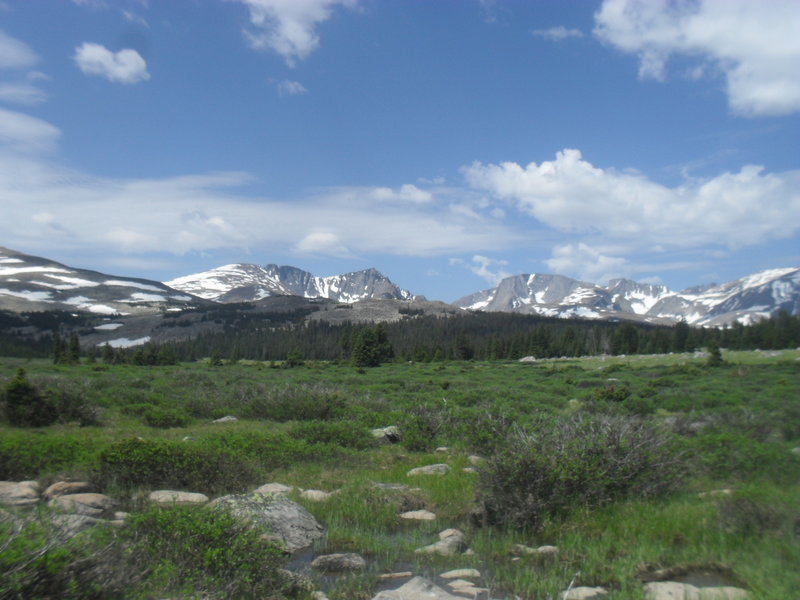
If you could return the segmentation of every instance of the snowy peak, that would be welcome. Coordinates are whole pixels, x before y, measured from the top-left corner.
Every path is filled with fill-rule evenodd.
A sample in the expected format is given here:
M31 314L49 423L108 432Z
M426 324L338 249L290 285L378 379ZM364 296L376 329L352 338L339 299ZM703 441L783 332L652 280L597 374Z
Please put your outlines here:
M734 322L748 323L777 313L782 310L795 314L800 313L800 267L762 271L725 284L693 287L681 292L672 292L666 286L641 283L625 279L614 279L605 287L557 275L527 274L513 276L502 280L496 288L476 293L458 300L453 304L468 310L503 311L569 318L575 317L596 318L624 318L657 323L672 323L682 320L692 324L708 326L719 326Z
M271 264L264 266L249 264L233 264L171 280L166 285L216 302L238 302L259 300L270 296L293 295L309 298L326 298L341 302L350 303L366 299L400 299L407 300L413 298L411 293L398 287L374 268L328 277L316 277L310 273L294 267Z
M45 258L27 255L7 248L0 247L0 309L15 311L63 310L89 312L101 315L145 314L183 308L197 303L198 298L176 291L159 282L143 279L112 276L89 270L75 269Z

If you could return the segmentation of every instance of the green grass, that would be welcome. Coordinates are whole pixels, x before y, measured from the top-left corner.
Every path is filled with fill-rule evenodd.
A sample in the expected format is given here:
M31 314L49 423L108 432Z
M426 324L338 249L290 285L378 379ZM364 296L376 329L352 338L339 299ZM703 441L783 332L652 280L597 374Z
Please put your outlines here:
M788 598L796 594L800 561L800 459L789 451L800 444L800 350L779 352L723 352L724 367L707 368L705 358L691 354L548 360L530 364L510 362L403 363L358 372L346 364L308 362L303 368L279 369L248 361L217 367L199 363L165 367L85 365L58 367L41 360L0 359L0 391L22 365L37 388L97 410L99 425L85 426L70 420L34 430L0 423L0 479L93 479L130 508L137 506L129 500L153 487L178 485L214 495L248 490L270 481L339 493L320 504L295 497L327 527L327 536L316 544L315 552L359 552L369 560L366 574L337 578L328 592L332 600L372 598L379 573L407 569L429 576L453 567L478 567L496 597L516 595L525 600L557 595L580 572L576 585L605 585L615 598L642 598L636 570L643 564L659 566L721 562L731 567L756 599ZM646 501L633 497L594 508L575 506L566 515L546 516L539 528L478 527L471 519L480 478L465 471L468 453L490 456L512 430L531 428L543 414L558 418L604 415L645 419L668 430L685 453L686 484L673 495ZM438 532L453 526L466 532L474 557L436 558L415 556L414 549L434 542ZM178 566L163 557L146 559L156 579L136 585L144 597L157 581L175 582ZM406 444L375 447L366 430L394 424L406 429ZM554 562L511 556L512 545L557 545L561 552ZM410 467L446 461L453 468L448 475L408 478ZM405 522L396 516L401 508L427 508L438 515L434 522ZM213 584L222 588L247 574L235 564ZM375 489L374 483L398 483L418 490L391 495ZM727 487L738 490L732 498L698 498L697 492ZM14 554L0 548L0 563L10 570L19 563L19 545ZM240 418L235 423L213 424L210 420L229 414ZM29 545L46 534L30 530ZM449 446L449 453L433 453L436 446ZM199 594L202 582L186 584ZM74 557L91 550L76 548Z

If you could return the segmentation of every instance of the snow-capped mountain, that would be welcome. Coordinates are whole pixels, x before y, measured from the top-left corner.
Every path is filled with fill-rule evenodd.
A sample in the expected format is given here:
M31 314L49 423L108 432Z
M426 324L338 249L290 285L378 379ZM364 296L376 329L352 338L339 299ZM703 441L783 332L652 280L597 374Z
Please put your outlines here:
M117 315L140 314L178 310L201 303L201 299L172 289L159 282L143 279L112 276L93 271L72 268L45 258L27 255L0 246L0 309L17 312L59 310L87 312L99 315Z
M593 318L625 318L658 323L672 323L683 320L691 324L705 326L719 326L734 322L749 323L784 310L796 314L800 312L800 267L763 271L725 284L693 287L680 292L673 292L664 286L639 283L625 279L613 280L605 287L557 275L523 274L506 278L495 288L476 293L457 300L454 304L468 310L502 311L568 318L576 317Z
M276 295L294 295L310 298L326 298L345 303L351 303L366 299L390 299L409 300L414 297L411 293L400 288L375 269L369 269L328 277L318 277L295 267L270 264L265 266L249 264L230 264L204 272L177 278L164 283L169 287L207 299L219 302L240 302L253 301Z

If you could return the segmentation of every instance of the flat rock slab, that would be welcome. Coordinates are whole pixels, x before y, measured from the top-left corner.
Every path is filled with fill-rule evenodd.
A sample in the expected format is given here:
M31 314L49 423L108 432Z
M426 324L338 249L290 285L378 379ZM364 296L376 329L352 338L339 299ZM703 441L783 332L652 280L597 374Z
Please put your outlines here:
M412 469L407 472L407 476L412 477L412 476L429 475L443 475L449 473L451 469L448 464L440 463L441 464L436 464L418 467Z
M115 503L113 499L105 495L97 493L81 493L77 494L71 494L54 497L48 504L49 506L63 511L69 513L88 516L97 516L114 506Z
M181 491L165 490L158 490L150 493L148 497L149 501L163 505L201 505L206 503L210 500L206 494Z
M719 586L699 587L686 583L668 581L664 582L652 582L644 585L645 597L649 600L743 600L749 597L746 590L731 586Z
M265 494L278 494L287 495L295 489L291 486L289 486L275 482L271 482L263 485L256 489L253 493Z
M5 481L0 481L0 504L7 506L18 507L32 506L39 501L39 493L40 487L37 481L23 481L19 482Z
M311 567L321 571L330 573L341 572L363 571L366 567L366 560L361 556L354 553L336 553L338 554L323 555L316 557L310 564Z
M434 583L427 579L422 577L414 577L402 586L394 590L383 591L374 596L372 600L465 600L460 596L456 596L435 585Z
M400 518L408 520L431 521L436 519L436 514L432 512L425 510L416 510L414 511L410 511L404 512L398 515Z
M608 591L601 587L596 587L580 586L572 589L564 596L564 600L599 600L603 599L608 595Z
M541 558L556 558L560 552L557 546L545 545L534 548L535 547L530 547L520 544L516 544L511 548L511 553L516 556L526 555Z
M305 508L283 496L277 495L266 495L256 492L249 494L224 496L216 499L208 505L213 508L226 509L235 517L245 523L258 532L266 539L270 539L280 544L289 552L294 552L310 545L324 535L324 528Z
M82 481L78 482L59 481L49 486L43 493L43 499L48 501L57 496L91 492L91 483Z
M481 573L476 569L466 568L468 569L457 569L445 572L439 575L440 578L447 579L480 579Z

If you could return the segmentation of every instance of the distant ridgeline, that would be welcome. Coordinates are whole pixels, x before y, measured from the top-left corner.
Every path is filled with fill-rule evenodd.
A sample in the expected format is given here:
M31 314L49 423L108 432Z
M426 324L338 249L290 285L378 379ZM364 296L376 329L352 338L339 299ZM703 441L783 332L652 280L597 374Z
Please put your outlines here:
M416 315L400 321L377 325L345 322L338 324L318 320L304 321L308 309L276 313L258 314L229 305L223 309L210 309L199 317L202 323L215 323L219 328L182 341L150 342L130 348L83 347L82 354L93 359L119 362L133 361L142 364L163 364L163 357L185 361L214 356L229 360L244 359L273 361L284 360L291 354L306 360L349 360L355 341L364 329L380 327L391 345L396 360L413 361L517 359L527 356L543 358L608 354L647 354L691 351L713 344L732 350L794 348L800 346L800 317L782 313L751 325L734 324L726 328L694 328L682 322L671 327L623 322L573 320L506 313L461 313L447 318ZM54 331L72 331L82 335L92 333L91 318L68 313L40 313L16 314L0 312L0 356L53 357ZM188 317L179 315L170 316L174 328Z

